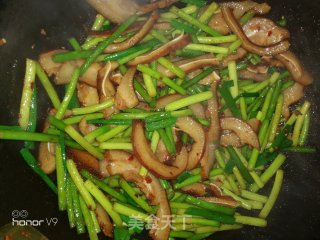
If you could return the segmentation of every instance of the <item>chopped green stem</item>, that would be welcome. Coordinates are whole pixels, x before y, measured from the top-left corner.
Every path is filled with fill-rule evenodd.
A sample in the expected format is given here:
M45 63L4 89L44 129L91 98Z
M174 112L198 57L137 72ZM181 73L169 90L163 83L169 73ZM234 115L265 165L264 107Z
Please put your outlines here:
M268 141L272 143L277 133L278 127L280 120L283 106L284 98L282 94L278 97L276 108L271 122L270 129L271 127L270 132L268 137Z
M266 203L268 199L268 197L266 197L266 196L251 192L246 190L242 190L241 192L241 196L245 198L250 200L257 201L264 203Z
M143 77L144 83L146 87L146 89L148 93L151 98L156 96L157 94L155 84L154 86L153 81L151 77L147 74L143 73Z
M149 95L147 91L139 81L135 80L134 81L134 87L135 89L145 101L146 102L151 106L149 107L155 107L155 103L151 96Z
M239 21L240 25L242 26L244 25L256 15L256 12L254 10L250 10L244 15L243 15Z
M192 50L207 52L214 53L228 54L229 50L228 48L224 47L208 45L209 44L190 44L186 46L185 49Z
M172 127L176 122L176 118L172 117L168 118L166 118L162 120L158 121L151 122L146 124L145 126L147 131L155 131L155 130L168 127Z
M100 143L99 146L101 149L112 150L110 149L117 150L133 150L132 145L131 143L127 143L111 142L102 142L104 143Z
M82 170L81 173L81 175L93 182L95 185L111 196L120 201L126 203L127 201L125 197L119 192L110 187L93 175L87 171L86 170Z
M189 23L200 29L205 32L215 37L220 36L221 36L221 34L195 18L189 15L182 10L175 7L172 7L169 11L177 15L184 20Z
M183 79L186 75L184 71L180 68L174 65L174 63L173 63L164 57L162 57L157 60L162 66L163 66L169 70L173 73L178 77Z
M268 182L276 172L281 166L284 162L286 158L283 154L279 154L271 164L262 174L260 177L261 180L264 184ZM251 185L250 189L252 192L256 192L260 189L259 188L256 184L252 184L254 185Z
M58 200L59 210L62 211L66 210L67 206L66 191L66 170L64 166L63 159L63 154L62 149L60 144L57 144L55 150L56 170L57 181L58 195Z
M78 123L84 118L86 119L86 121L94 120L103 118L104 117L103 113L92 113L94 114L89 114L77 116L64 119L63 122L68 125L70 125Z
M95 31L99 31L102 27L104 24L106 20L105 19L101 14L97 14L94 22L91 28L91 30Z
M95 229L94 224L92 220L91 215L87 206L83 198L81 196L79 197L80 203L80 207L83 214L84 219L88 232L90 240L98 240L98 237Z
M113 210L120 214L127 216L131 218L136 218L143 221L148 223L150 221L150 217L146 214L132 208L122 204L116 202L113 206Z
M212 2L206 9L202 14L199 19L199 21L203 23L207 23L212 16L213 16L214 12L218 9L219 5L215 2Z
M48 77L38 62L36 65L36 74L42 84L50 99L55 109L59 109L60 103L60 101L57 93L51 83Z
M221 213L214 212L207 209L192 208L188 208L185 212L185 214L189 214L189 215L202 217L206 219L212 220L223 223L230 224L234 224L235 222L235 220L233 216L228 215Z
M90 181L91 180L86 180L86 182L84 184L85 188L89 191L107 212L114 222L116 226L120 226L122 225L122 221L120 216L112 207L112 205L108 198L104 195L102 191L98 189L99 188Z
M211 37L199 36L197 37L198 41L202 44L217 44L233 42L237 40L237 36L235 35L226 35L228 36Z
M30 59L26 59L26 67L23 86L22 93L21 102L20 102L19 123L20 127L24 130L27 130L29 122L30 114L30 109L33 92L33 86L35 82L36 64L36 62Z
M304 121L302 127L299 140L298 145L300 146L304 146L306 144L308 136L310 125L310 114L311 116L310 110L308 110L305 115Z
M113 99L109 99L103 102L98 104L85 107L80 108L76 108L72 109L72 113L75 115L86 114L94 113L110 107L114 105L114 101Z
M69 223L70 228L76 227L75 226L75 217L73 204L72 193L72 184L75 184L72 181L71 177L68 175L67 174L66 181L66 195L67 211ZM75 186L74 187L75 189Z
M118 63L122 65L130 61L131 60L132 60L141 55L151 50L152 48L150 47L148 48L142 49L136 52L126 56L116 61L118 62Z
M96 215L94 211L90 211L90 215L93 222L95 232L98 233L102 232L101 231L101 229Z
M292 138L293 144L293 146L297 146L299 141L300 136L302 127L303 125L306 113L309 111L310 107L310 102L306 101L301 108L300 113L301 111L301 115L298 116L296 122L294 126Z
M169 103L165 108L166 111L173 111L187 106L191 105L195 103L202 102L208 100L213 97L213 93L211 91L207 91L207 92L200 93L195 95L189 96L179 100Z
M194 175L196 176L192 176L183 181L184 182L177 183L174 185L174 189L179 189L192 184L194 183L201 182L201 175Z
M167 150L170 154L174 154L175 152L175 147L171 142L164 129L158 129L157 131L159 134L161 139L165 146Z
M182 215L180 216L178 215L174 217L173 220L174 223L193 224L197 224L207 226L219 227L220 225L220 223L218 221L205 219L203 218L199 218Z
M119 183L121 188L138 204L141 208L147 212L152 213L154 212L154 210L148 203L148 202L138 196L136 192L131 186L131 185L124 180L125 179L120 179Z
M83 217L82 211L80 205L80 201L79 197L80 197L76 187L72 180L73 179L70 179L71 185L71 189L73 204L74 213L75 219L75 223L78 235L86 232L85 223Z
M311 147L307 147L301 146L303 147L292 147L284 148L283 151L285 152L289 152L304 153L316 153L316 148Z
M75 90L78 81L79 75L79 70L77 67L73 72L71 77L71 81L70 82L63 100L59 107L55 116L57 119L61 120L64 116L65 112L67 109L69 105L71 99Z
M129 125L120 125L118 126L113 128L107 132L97 137L96 136L97 141L102 142L104 142L114 137L120 133L121 133L127 129L128 127L129 129Z
M283 172L282 170L278 170L276 173L276 175L274 183L269 197L267 201L264 206L259 215L260 218L264 218L264 219L268 216L276 201L280 191L283 179Z
M78 132L70 125L69 125L65 128L65 132L69 134L69 136L82 146L85 149L94 156L100 160L104 158L104 155L100 152L93 146Z
M210 210L216 212L223 213L229 215L233 215L235 210L234 209L222 206L213 203L207 202L205 201L188 195L186 198L186 202L202 208Z
M73 160L69 159L68 161L67 159L67 168L70 175L78 190L80 194L83 198L89 208L89 209L93 210L97 207L96 206L95 202L90 194L86 188L85 189L84 183L79 172L78 171L76 166Z
M263 227L267 226L267 224L266 220L260 218L252 217L247 216L235 215L236 222L241 224L254 226L259 227Z
M74 38L71 38L68 40L70 44L75 51L80 51L81 49L81 47L79 43L76 39L77 38L72 37Z

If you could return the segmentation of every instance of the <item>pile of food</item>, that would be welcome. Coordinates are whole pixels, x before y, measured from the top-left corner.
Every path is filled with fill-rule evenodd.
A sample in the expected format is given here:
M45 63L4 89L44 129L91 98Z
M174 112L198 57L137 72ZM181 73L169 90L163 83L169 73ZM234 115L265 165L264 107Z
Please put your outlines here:
M238 229L245 225L263 227L267 225L266 219L277 199L283 180L282 166L286 160L285 152L313 153L316 149L306 146L310 120L310 102L301 100L304 96L304 89L313 82L313 78L290 49L289 32L285 28L286 22L284 18L276 23L264 16L271 10L269 4L249 1L217 3L204 0L162 0L143 5L128 0L116 1L104 1L88 0L90 4L99 12L85 41L81 45L75 38L69 39L71 48L54 50L41 54L38 61L27 59L18 126L0 126L0 139L26 141L21 153L23 158L57 195L59 210L67 212L71 229L75 228L78 234L88 232L90 239L97 239L100 232L108 237L121 240L136 238L146 229L152 239L204 239L219 231ZM37 133L37 87L41 83L53 104L43 128ZM273 181L272 191L266 196L257 192ZM66 85L63 99L59 99L55 85ZM38 160L33 156L38 152Z

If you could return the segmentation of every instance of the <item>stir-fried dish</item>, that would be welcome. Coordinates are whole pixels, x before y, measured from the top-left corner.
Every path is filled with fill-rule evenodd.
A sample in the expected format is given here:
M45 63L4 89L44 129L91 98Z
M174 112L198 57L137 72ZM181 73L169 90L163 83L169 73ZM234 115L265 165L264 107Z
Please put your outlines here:
M306 145L310 121L310 102L301 100L304 96L304 89L313 82L313 78L290 49L289 34L284 17L277 22L264 17L271 9L268 4L249 1L217 3L204 0L162 0L141 5L133 1L87 0L98 12L86 39L80 44L76 38L69 39L70 46L49 51L40 55L38 60L27 59L18 126L0 126L0 139L26 141L21 154L26 163L40 176L57 195L59 211L66 211L70 225L79 235L87 232L90 239L98 239L98 234L117 239L138 239L144 231L148 231L151 239L205 239L219 231L240 229L244 224L264 228L267 224L267 217L276 201L282 185L284 172L280 168L285 162L287 152L313 153L315 149ZM42 130L37 125L37 88L41 83L53 105ZM60 99L57 90L66 90ZM263 189L269 184L272 188Z

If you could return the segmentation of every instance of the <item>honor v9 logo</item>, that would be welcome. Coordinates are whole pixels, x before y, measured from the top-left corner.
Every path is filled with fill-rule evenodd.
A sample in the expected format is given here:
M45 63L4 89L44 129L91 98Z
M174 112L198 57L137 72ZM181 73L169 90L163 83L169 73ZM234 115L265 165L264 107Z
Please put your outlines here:
M28 216L28 212L27 210L23 210L19 211L20 210L16 210L12 211L12 225L15 226L29 226L38 227L44 224L48 225L49 226L55 226L58 222L58 218L47 218L38 220L36 219L29 219Z

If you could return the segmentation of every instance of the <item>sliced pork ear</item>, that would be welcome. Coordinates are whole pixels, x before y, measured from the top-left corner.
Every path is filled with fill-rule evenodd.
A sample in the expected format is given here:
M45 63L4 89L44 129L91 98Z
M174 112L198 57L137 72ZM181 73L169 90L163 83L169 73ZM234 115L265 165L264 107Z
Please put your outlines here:
M261 121L255 118L253 118L247 121L247 122L253 130L257 133L258 133L260 128L261 122Z
M55 78L54 80L55 84L59 85L63 85L68 83L71 81L71 77L73 72L77 66L77 62L75 61L67 61L63 63L62 64L58 72L56 73Z
M193 113L196 117L204 119L205 117L205 111L204 106L200 103L197 103L190 105L189 108Z
M79 125L79 129L82 135L86 135L93 131L97 128L94 124L91 124L87 123L86 119L85 117L81 119L81 122L80 120L78 127Z
M221 5L225 7L229 7L233 9L233 13L236 19L238 19L248 11L251 10L255 11L256 13L261 15L269 12L271 8L268 4L264 3L260 4L252 1L240 1L238 2L229 2L221 3ZM208 25L219 32L224 35L230 33L230 29L224 18L222 13L218 12L210 20Z
M84 169L89 171L94 174L98 176L100 176L100 169L99 162L95 157L88 153L88 152L70 148L68 148L67 151L68 158L69 158L73 159L79 169Z
M90 65L90 66L87 70L83 75L79 77L79 81L83 82L93 87L97 87L97 81L98 73L99 71L102 67L100 63L94 63ZM80 67L83 63L85 61L81 60L78 60L77 62L77 66Z
M240 26L238 21L235 17L230 8L226 6L222 6L221 9L224 18L229 27L235 35L236 34L242 41L242 45L247 51L258 54L258 55L263 56L267 55L272 56L282 53L288 50L291 44L287 41L282 41L277 44L270 46L266 47L262 47L252 43L245 34Z
M201 160L200 159L201 175L202 179L208 179L210 176L210 172L215 162L215 155L214 153L218 145L215 143L209 142L207 139L206 144L205 151ZM207 138L208 140L208 137Z
M202 197L206 195L207 193L207 186L205 184L201 183L194 183L185 187L181 188L181 191L198 197Z
M99 96L99 102L103 102L114 97L116 92L115 88L111 82L110 80L110 76L112 72L116 67L116 65L112 64L113 63L109 61L104 68L101 69L98 74L97 84L97 88ZM112 106L103 110L104 115L107 119L108 118L114 113L118 112L118 110L116 106Z
M56 75L62 65L62 63L58 63L53 61L52 58L52 56L59 53L65 52L67 51L60 49L56 49L58 50L54 50L44 53L40 54L39 58L39 62L41 66L49 76Z
M280 60L286 67L288 69L292 76L295 81L305 86L312 84L314 80L312 75L304 68L300 61L293 52L289 51L286 52L282 53L281 53L276 56L276 59Z
M60 85L62 84L66 84L70 82L72 74L75 69L76 68L81 66L84 62L84 60L79 60L75 61L67 61L63 63L62 64L58 72L57 72L54 80L56 84ZM93 87L97 87L97 81L98 71L102 68L101 64L97 63L93 63L88 69L79 79L80 82L83 82Z
M298 83L295 83L294 85L288 88L283 91L284 101L282 110L282 114L285 118L289 118L290 114L289 106L299 101L304 95L304 86Z
M113 225L107 213L103 207L99 204L97 202L97 206L95 210L96 211L94 211L98 221L100 227L105 236L110 237L110 239L113 235Z
M152 151L149 143L145 136L143 122L139 121L133 121L132 137L133 151L135 156L139 161L142 165L154 174L162 178L167 179L174 179L183 172L186 168L187 164L188 154L186 148L182 147L181 151L176 157L172 164L172 166L166 165L158 160L155 155Z
M190 117L182 117L177 120L176 125L177 128L182 131L189 135L193 140L194 142L189 153L188 160L187 169L190 170L195 168L202 158L206 148L206 135L202 125Z
M118 88L117 89L116 95L115 97L116 107L120 110L128 108L132 108L136 106L139 102L139 101L135 92L133 81L134 81L134 76L136 72L136 67L131 67L124 76Z
M81 105L84 106L91 106L99 103L99 98L98 94L97 89L88 85L84 83L78 83L77 86L77 93L78 99Z
M231 131L223 131L220 138L220 145L226 147L231 145L232 146L239 148L243 146L239 137L238 136L238 135Z
M273 45L278 43L286 39L290 38L290 34L288 30L279 26L278 26L271 20L266 18L256 17L255 17L250 20L243 26L243 30L245 34L251 42L259 46L263 46L265 47Z
M158 208L154 224L158 227L152 229L149 233L153 240L161 240L169 238L170 230L170 224L168 224L168 216L170 216L171 212L166 193L162 187L158 179L149 172L146 177L142 177L139 172L141 165L136 158L132 155L126 152L122 151L106 151L105 158L107 169L110 175L121 175L126 181L133 182L137 185L150 201L152 205L158 206Z
M237 201L230 197L226 196L222 196L220 197L201 197L200 199L204 200L205 201L217 204L223 206L228 207L235 208L240 204Z
M227 117L229 118L224 118L220 119L221 128L224 130L227 130L235 132L238 136L243 144L248 144L257 149L259 149L260 146L257 134L254 131L250 126L250 125L243 121L239 119L231 117Z
M215 143L219 141L221 133L221 130L219 116L219 105L217 93L217 89L219 82L220 81L214 81L212 85L211 90L213 94L213 98L209 99L208 102L207 113L208 111L208 117L210 117L211 121L208 131L208 141L211 143Z
M47 142L41 142L39 146L38 155L38 162L41 169L47 174L53 173L56 167L55 162L55 144Z

